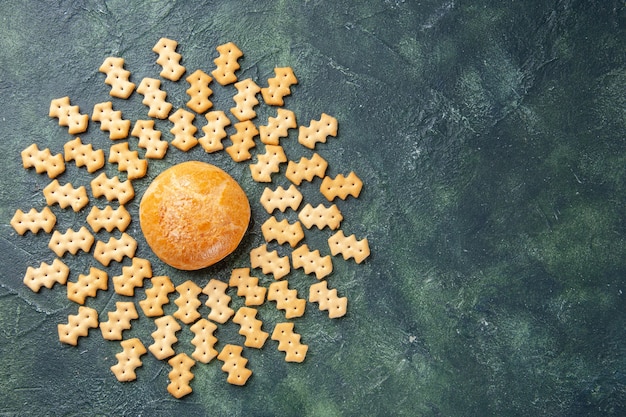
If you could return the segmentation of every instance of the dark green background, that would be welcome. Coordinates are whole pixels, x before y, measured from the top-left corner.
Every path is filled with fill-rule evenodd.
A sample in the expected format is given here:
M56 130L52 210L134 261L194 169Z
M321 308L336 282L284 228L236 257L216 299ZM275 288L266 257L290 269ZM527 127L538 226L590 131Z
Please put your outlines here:
M626 44L624 1L453 1L256 1L230 2L22 1L0 0L0 167L0 398L0 415L256 415L553 416L622 415L626 414L625 281ZM168 365L146 354L136 382L119 384L109 370L120 345L102 340L97 329L73 348L57 342L56 326L77 310L61 286L35 294L21 283L26 267L54 260L45 235L19 237L8 224L16 209L43 208L46 177L21 168L20 151L33 142L58 154L70 135L47 115L50 100L67 95L86 112L110 97L98 67L108 55L123 56L135 82L159 73L152 47L162 35L177 40L188 74L197 68L212 71L216 45L233 40L244 52L239 79L251 77L263 85L275 66L292 66L300 82L286 102L304 125L324 111L339 119L339 136L318 147L334 175L354 170L365 182L361 197L340 202L346 232L369 238L372 256L362 265L335 257L335 272L327 280L350 300L348 316L333 321L309 303L305 316L294 321L310 351L304 364L287 364L271 339L262 350L244 350L254 375L243 388L228 385L218 361L194 367L193 394L179 401L166 394ZM157 262L141 238L136 217L129 230L139 241L138 255L153 260L155 274L169 274L177 284L192 277L202 286L212 277L226 280L232 267L246 266L248 250L261 243L260 224L266 217L257 201L264 187L250 180L247 164L234 164L225 153L206 155L199 146L187 154L171 147L165 160L151 162L148 177L134 182L138 197L161 169L187 159L207 160L228 170L250 194L253 205L251 231L233 256L206 271L188 274L172 270ZM128 119L146 118L140 95L135 94L128 101L112 100ZM77 213L55 207L59 230L83 225L87 210ZM110 290L87 302L105 317L120 298ZM72 270L70 281L96 263L86 254L63 257ZM185 105L185 81L163 84L175 108ZM91 176L71 163L59 180L88 185ZM152 322L143 316L127 334L151 343ZM94 122L82 139L108 151L109 140ZM230 109L233 90L214 85L215 108ZM268 302L259 311L268 332L282 315ZM217 330L220 344L243 341L232 323ZM307 243L327 253L324 243L330 231L307 231ZM303 295L314 280L298 270L289 283ZM292 134L284 141L287 155L295 159L304 153ZM306 200L317 205L319 180L303 187ZM191 352L189 328L180 333L179 351ZM272 111L260 105L257 124L263 124ZM170 141L168 121L157 123ZM122 265L113 263L108 275L118 275ZM265 286L272 280L255 270ZM107 164L106 173L117 174L117 167ZM139 197L128 208L136 215Z

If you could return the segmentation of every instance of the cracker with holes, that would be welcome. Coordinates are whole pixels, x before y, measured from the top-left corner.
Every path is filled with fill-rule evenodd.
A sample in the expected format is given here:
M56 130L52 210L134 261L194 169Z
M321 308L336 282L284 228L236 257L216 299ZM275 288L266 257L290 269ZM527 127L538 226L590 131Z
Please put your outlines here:
M49 116L53 118L57 118L59 125L68 127L68 133L73 135L85 132L87 130L89 119L89 115L80 113L79 107L71 104L68 96L52 100L49 109Z
M64 157L60 154L52 155L48 148L41 150L40 151L37 145L33 143L22 151L21 154L23 167L26 169L31 168L35 168L35 171L39 174L46 173L52 180L65 171Z
M257 155L257 162L250 165L251 174L254 180L258 182L271 182L272 179L271 175L280 172L280 164L287 161L287 158L282 147L279 145L265 145L266 153Z
M133 381L137 378L135 370L142 366L141 356L147 353L147 350L138 337L119 342L123 350L115 355L118 362L110 368L118 381L123 382Z
M203 289L202 292L208 296L205 305L211 309L208 318L223 325L234 314L234 310L229 307L231 297L226 294L228 286L225 282L220 281L216 279L211 279Z
M159 119L166 119L168 116L172 108L172 104L167 101L167 93L161 89L161 81L157 79L147 77L142 79L142 80L137 88L138 93L144 96L141 103L148 107L148 116Z
M261 204L270 215L277 209L283 213L288 207L293 210L297 210L303 198L303 197L299 190L292 184L289 188L285 189L279 185L275 190L272 190L268 187L265 188L260 199Z
M279 342L278 346L278 350L285 352L285 362L293 362L300 363L304 361L309 346L300 343L301 336L297 333L294 332L294 323L290 322L276 323L276 325L271 336L272 340L275 340Z
M278 106L284 106L284 97L291 94L291 86L298 83L298 81L291 67L276 67L274 70L275 76L268 79L268 87L262 88L261 92L265 103L269 105Z
M98 289L104 291L108 289L108 276L106 272L92 266L88 274L80 274L76 282L67 282L67 298L72 301L78 304L85 304L87 297L96 297Z
M203 289L190 280L188 280L176 287L176 290L180 296L174 301L178 308L173 314L174 317L186 324L190 324L197 320L201 316L198 310L202 303L198 298Z
M112 260L120 263L124 257L132 258L134 255L137 247L137 243L128 233L123 233L119 239L112 237L106 242L98 241L96 244L93 257L105 266L108 266Z
M317 143L326 143L328 136L337 137L338 124L337 119L323 112L319 120L312 120L308 126L300 126L299 129L298 142L309 149L315 149Z
M228 42L228 43L220 45L216 48L219 54L219 56L213 60L217 68L211 73L217 82L222 85L226 85L231 84L237 81L237 77L235 73L240 67L238 59L244 55L241 50L232 42Z
M127 138L129 133L131 122L128 120L123 119L121 110L113 110L112 102L109 101L96 104L93 109L92 120L100 123L100 130L109 132L109 137L111 140L115 140Z
M156 61L162 68L160 75L162 77L172 81L176 81L180 79L186 70L180 63L182 56L176 51L178 43L174 40L163 37L156 43L151 50L159 55Z
M103 196L109 201L119 200L118 201L122 206L134 198L134 189L130 180L122 181L116 176L109 178L104 172L90 182L92 193L96 198Z
M64 285L66 284L70 271L68 266L64 264L61 260L56 259L50 264L41 261L40 266L36 268L29 266L26 271L25 275L23 279L24 284L34 292L39 292L42 286L50 289L57 283Z
M99 326L103 337L106 340L122 340L122 334L124 330L129 330L131 327L131 321L136 319L139 317L134 304L132 301L123 302L116 302L116 310L107 312L108 320L104 322L100 322Z
M343 231L339 230L327 240L330 248L331 253L335 256L341 254L345 260L352 258L357 263L363 262L370 254L369 244L367 238L357 240L354 234L347 237L345 236Z
M43 189L43 192L47 205L51 206L57 204L62 208L71 207L73 211L78 212L89 203L89 199L87 195L86 189L83 185L75 189L70 182L62 185L55 179Z
M105 83L111 87L109 94L113 97L124 99L126 99L131 95L135 88L135 84L129 81L131 72L124 68L125 60L120 57L107 57L99 68L99 71L106 74Z
M192 124L195 118L194 114L183 109L179 109L168 118L174 125L169 131L175 136L172 141L172 145L185 152L197 145L198 141L194 135L197 131L197 128Z
M290 271L289 257L279 257L277 250L268 251L266 243L250 251L250 260L252 268L261 268L263 273L267 275L272 274L276 280L278 280L286 276Z
M363 184L362 182L354 172L350 172L347 177L340 174L333 178L325 176L320 187L320 192L325 196L328 201L332 201L337 197L344 200L349 196L357 198L360 194Z
M268 333L261 330L262 325L262 321L256 318L257 310L249 307L241 307L237 312L233 318L233 322L240 325L239 334L246 338L244 344L245 346L259 349L262 348L269 335Z
M191 326L190 325L190 330L194 333L194 337L192 338L191 343L195 348L194 352L190 355L197 361L203 363L208 363L219 354L214 348L217 342L217 338L213 335L217 329L217 325L206 319L202 318Z
M245 121L243 122L239 122L234 125L236 133L230 136L232 144L226 148L226 151L235 162L240 162L251 158L250 148L251 150L255 146L254 137L258 134L258 130L254 124L250 121Z
M291 252L293 268L302 268L306 274L314 274L319 281L332 273L333 267L331 255L321 256L318 249L311 251L306 244L304 244Z
M77 346L79 337L85 337L89 334L89 329L98 327L98 314L96 310L92 308L84 306L79 306L77 315L68 315L68 323L58 325L58 333L60 342L71 345Z
M347 303L348 301L346 297L338 297L336 289L329 289L327 281L323 280L315 284L311 285L309 292L309 302L318 303L320 311L328 311L329 318L336 318L344 316L347 311Z
M17 209L12 218L10 223L13 228L19 235L23 235L28 231L35 234L42 230L46 233L50 233L56 224L56 217L49 207L45 206L41 211L37 211L36 209L32 208L26 213L19 209Z
M337 229L343 219L343 217L338 207L334 204L329 207L320 204L314 208L311 204L306 204L298 214L298 218L307 229L311 229L314 225L320 230L327 227L333 230Z
M212 81L212 77L202 71L199 69L185 78L189 84L189 88L185 91L189 97L189 101L186 103L188 107L197 113L203 114L209 110L213 105L210 98L213 92L209 86Z
M207 153L212 153L224 149L222 141L227 135L225 128L231 124L230 120L222 110L217 110L204 114L207 122L202 128L204 135L197 140Z
M145 290L145 299L139 301L139 304L144 314L148 317L158 317L163 316L164 312L163 308L169 301L168 295L176 290L169 277L165 276L158 276L153 278L150 280L152 287Z
M311 158L302 157L299 162L289 161L285 175L293 184L300 185L304 181L311 182L315 177L324 178L328 164L319 154L314 153Z
M65 143L64 148L65 162L74 161L77 167L81 167L85 166L88 172L92 173L103 167L105 163L105 158L104 151L101 149L94 150L92 144L83 144L79 136L74 139Z
M276 241L280 244L289 243L290 247L295 247L304 237L304 232L299 221L291 223L286 219L279 221L273 216L270 216L261 226L262 233L266 242Z
M297 290L288 288L288 281L282 280L283 281L274 282L269 286L267 298L270 301L275 301L277 308L285 311L285 317L288 319L300 317L304 314L306 305L306 300L298 298Z
M82 226L78 231L74 231L72 228L68 228L63 234L57 230L54 231L49 242L48 247L59 257L61 257L68 252L74 256L80 249L85 252L89 252L95 239L86 227Z
M146 175L148 164L147 160L139 158L137 151L130 151L128 142L124 142L113 145L110 149L109 162L117 164L119 170L127 172L127 179L132 180L142 178Z
M267 145L279 145L280 139L288 136L289 130L297 127L297 123L295 114L293 111L282 108L278 108L276 117L269 117L267 125L261 126L259 128L261 142Z
M148 348L149 350L156 358L161 360L166 359L174 355L175 353L173 346L178 340L176 333L181 330L181 327L174 317L167 315L155 319L154 322L157 328L151 335L153 339L153 343Z
M154 128L154 120L137 120L131 132L131 135L137 137L139 139L138 146L146 150L145 155L146 159L163 159L168 149L168 142L161 139L161 131Z
M236 268L232 270L228 286L237 288L237 295L241 297L245 297L245 306L257 306L262 305L265 299L266 292L266 288L258 285L259 278L250 276L250 268Z
M240 121L250 120L256 117L256 111L253 109L260 103L256 96L261 91L260 87L250 78L235 83L234 85L238 92L233 96L236 106L230 109L230 112Z
M118 229L119 231L124 232L131 222L131 217L129 212L124 206L120 206L115 209L108 205L103 209L101 209L96 206L93 206L87 218L87 222L94 232L98 232L104 228L107 232L111 232L115 229Z
M131 297L134 296L135 288L142 287L144 280L152 277L152 268L150 262L146 259L136 257L132 257L132 265L122 267L122 274L113 277L112 279L115 291L117 294Z
M227 382L234 385L243 386L252 374L252 371L245 367L248 361L242 355L243 347L236 345L226 344L218 355L218 359L224 363L221 369L228 374Z
M168 360L168 364L173 368L168 374L170 382L167 387L168 392L175 398L181 398L191 393L192 389L190 385L191 380L194 378L194 374L191 372L191 368L195 365L195 361L184 353L180 353Z

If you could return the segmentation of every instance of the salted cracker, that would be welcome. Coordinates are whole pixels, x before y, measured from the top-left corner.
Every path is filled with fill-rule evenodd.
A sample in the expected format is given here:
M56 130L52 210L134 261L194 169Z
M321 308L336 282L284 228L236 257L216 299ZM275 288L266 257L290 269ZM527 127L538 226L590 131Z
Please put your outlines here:
M48 148L39 151L37 144L33 143L21 152L22 161L24 169L35 168L36 173L40 174L45 172L52 180L65 171L64 157L60 154L52 155Z
M79 167L85 166L88 172L92 173L103 167L106 161L105 158L104 151L101 149L94 150L92 144L83 144L79 136L65 143L64 148L64 157L66 162L75 161L76 166Z
M359 177L354 172L350 172L348 176L340 174L333 178L325 176L320 187L320 192L325 196L328 201L332 201L338 197L344 201L349 196L357 198L362 190L363 184Z
M266 242L270 242L275 240L280 244L289 243L290 247L295 247L304 237L304 232L299 221L291 223L286 219L279 221L273 216L270 216L261 226L262 233Z
M300 317L304 314L306 305L306 300L298 298L297 290L288 288L288 280L283 280L281 281L274 282L269 286L267 298L270 301L275 301L277 308L285 311L285 317L288 319Z
M326 143L328 136L337 136L338 124L337 119L323 112L319 120L312 120L308 126L300 126L299 129L298 142L309 149L314 149L317 143Z
M87 195L86 189L83 185L75 189L70 182L63 185L60 184L58 180L55 179L43 189L43 193L46 200L47 205L51 206L57 204L62 208L71 207L75 213L79 211L89 203L89 199Z
M167 359L175 354L173 347L172 347L178 340L176 333L181 330L181 327L174 317L167 315L155 319L154 322L157 328L151 335L153 339L153 343L147 349L159 360Z
M128 142L123 142L111 146L109 158L109 162L117 164L119 170L127 172L127 179L132 180L142 178L146 175L148 166L148 160L139 158L138 151L130 151Z
M258 182L271 182L272 179L271 175L280 172L280 164L287 161L287 158L282 147L279 145L265 145L266 153L257 155L257 162L250 165L251 174L253 179Z
M267 145L279 145L280 139L288 136L289 130L297 127L297 123L295 113L290 110L282 108L278 108L276 117L269 117L267 125L260 126L259 129L261 142Z
M114 140L123 139L128 137L131 124L130 120L123 119L121 110L113 110L113 106L111 101L98 103L94 107L92 115L92 120L100 123L100 130L109 132L109 139Z
M154 120L137 120L134 125L131 134L139 139L138 146L145 149L145 158L150 159L163 159L168 149L168 142L164 140L161 140L161 131L154 128Z
M306 204L298 214L298 218L307 229L311 229L314 225L320 230L327 227L333 230L337 229L343 219L343 217L338 207L334 204L329 207L320 204L314 208L311 204Z
M346 297L338 297L336 289L329 289L327 281L324 280L310 286L309 293L309 301L311 302L318 303L320 311L328 311L329 318L336 318L344 316L347 311L347 303L348 301Z
M59 125L68 127L68 133L73 135L85 132L87 130L89 119L89 115L80 113L79 107L71 104L68 96L52 100L49 109L49 116L53 118L57 118Z
M186 103L188 107L197 113L203 114L209 110L213 105L210 98L213 92L209 86L212 81L212 77L202 71L203 70L198 69L187 77L186 80L189 84L189 87L186 92L190 99Z
M362 263L370 254L368 239L364 238L360 240L357 240L354 234L347 237L345 236L343 231L339 230L328 239L328 242L332 255L336 255L341 254L345 260L352 258L354 259L356 263Z
M304 179L304 181L311 182L315 177L324 178L328 164L319 154L314 153L311 158L302 157L299 162L289 161L285 174L285 175L293 184L300 185Z
M226 294L228 286L225 282L220 281L216 279L211 279L203 289L202 292L208 296L205 305L211 309L208 318L223 325L234 314L234 310L229 307L231 297Z
M38 292L42 286L50 289L57 283L64 285L66 284L70 270L68 266L64 264L61 260L57 258L50 264L43 262L36 268L29 266L26 271L25 275L23 279L24 284L34 292Z
M95 297L99 289L104 291L108 289L108 274L104 271L94 267L91 267L88 274L80 274L76 282L67 282L67 298L72 301L78 304L85 304L87 297Z
M214 333L217 329L216 325L210 321L204 318L202 318L191 326L190 325L190 330L194 333L194 337L192 338L191 343L195 348L194 352L190 355L197 361L203 363L209 363L213 358L217 357L218 353L215 347L218 340L214 335Z
M172 104L166 101L167 93L161 89L161 81L157 79L147 77L142 79L142 80L137 88L138 93L144 96L142 103L148 107L148 116L159 119L166 119L168 116L172 108Z
M252 268L261 268L264 274L272 274L277 281L287 275L290 271L289 257L279 257L277 250L268 251L266 243L250 251L250 262Z
M122 334L124 330L129 330L131 327L131 321L136 319L139 317L133 301L116 301L116 307L115 311L109 311L107 314L109 319L105 322L100 322L99 326L103 337L106 340L122 340Z
M263 322L256 318L257 310L249 307L240 307L233 318L233 322L240 325L239 334L246 338L244 344L245 346L259 349L262 348L267 338L268 338L270 334L261 330Z
M228 43L220 45L216 48L219 54L214 60L216 67L211 73L217 82L222 85L227 85L238 81L235 72L241 67L237 60L244 55L241 50L232 42L228 42Z
M178 45L177 41L163 37L156 43L151 50L159 55L156 61L162 68L160 75L162 77L172 81L178 81L186 71L185 67L180 64L182 56L176 51Z
M119 204L123 205L130 201L134 196L134 189L130 180L122 181L116 176L109 178L104 172L90 182L92 193L96 198L103 196L109 201L118 200Z
M235 83L234 85L238 92L232 97L237 106L230 109L230 112L240 121L250 120L256 117L256 111L253 109L260 103L256 96L261 91L260 87L251 79L249 78Z
M277 209L283 213L288 207L293 210L297 210L303 198L303 197L299 190L293 185L286 189L279 185L274 191L268 187L265 188L261 196L260 201L262 205L269 214L271 214Z
M89 329L98 327L98 314L96 310L92 308L84 306L79 306L77 315L68 315L68 323L58 325L58 333L60 342L71 345L77 346L79 337L84 337L88 335Z
M262 88L261 92L265 103L269 105L278 106L284 106L284 97L291 94L290 86L299 83L291 67L276 67L274 70L275 76L268 79L268 87Z
M124 99L126 99L131 95L135 88L135 84L129 81L131 73L124 68L125 60L120 57L107 57L99 68L99 71L106 74L105 83L111 87L109 94L113 97Z
M207 123L202 128L204 135L197 140L207 153L211 153L225 149L221 141L228 136L225 127L231 124L230 120L223 111L219 110L206 113L205 116Z
M168 295L176 290L169 277L165 276L158 276L152 278L150 281L152 285L151 287L145 290L145 299L139 301L139 304L144 314L148 317L156 317L163 316L164 313L163 306L169 302Z
M32 208L26 213L19 209L17 209L12 218L10 223L13 228L19 235L23 235L28 231L35 234L42 230L47 233L50 233L56 224L56 217L49 207L45 206L41 211L37 211L36 209Z
M234 125L236 133L230 136L232 144L226 148L226 151L235 162L240 162L251 158L250 148L251 150L255 146L254 137L258 135L258 130L252 122L248 120L249 121L239 122Z
M193 124L195 118L194 114L181 108L167 118L175 125L169 131L175 136L171 143L172 145L185 152L197 145L198 141L195 136L197 129Z
M259 279L250 275L250 268L234 268L231 273L229 283L229 287L237 287L237 295L241 297L245 297L245 306L258 306L263 304L267 290L265 287L258 285Z
M305 243L291 252L293 253L291 254L293 267L297 269L302 268L306 274L314 274L319 281L332 273L333 267L331 255L321 256L318 249L311 251Z
M191 368L195 365L195 361L184 353L180 353L168 360L168 363L172 368L168 375L170 381L167 387L168 392L175 398L181 398L191 393L192 389L190 385L191 380L194 378L194 374L191 372Z
M283 322L281 323L277 323L271 336L272 340L275 340L279 342L278 346L278 350L285 352L285 362L293 362L300 363L304 361L309 346L300 343L301 335L294 332L294 322Z
M132 297L134 296L135 288L142 287L144 280L152 277L152 268L150 262L146 259L133 256L131 265L122 267L122 274L113 277L112 280L116 294Z
M118 381L123 382L133 381L137 378L135 370L142 366L141 356L147 353L147 350L139 338L134 338L122 341L119 343L123 350L115 355L118 362L110 368Z
M218 355L218 359L224 363L221 369L228 374L227 382L234 385L243 386L252 374L252 371L246 368L247 361L242 355L243 348L241 346L230 344L226 344Z
M189 279L176 287L176 290L179 295L177 299L174 301L178 308L173 314L174 317L186 324L190 324L197 320L201 316L197 309L203 304L198 298L203 289Z
M104 228L107 232L111 232L115 229L118 229L119 231L124 232L131 222L131 216L127 209L121 205L114 209L108 204L103 210L96 206L93 206L87 217L87 222L94 232L98 232Z
M85 252L89 252L95 239L86 227L82 226L79 231L75 231L71 228L67 228L66 232L62 233L57 230L54 231L49 242L48 247L59 257L61 257L68 252L74 255L80 250Z
M93 257L105 266L108 266L113 259L117 262L121 262L125 256L129 258L133 257L137 248L137 242L128 233L123 233L119 239L112 237L106 242L98 241L96 244Z

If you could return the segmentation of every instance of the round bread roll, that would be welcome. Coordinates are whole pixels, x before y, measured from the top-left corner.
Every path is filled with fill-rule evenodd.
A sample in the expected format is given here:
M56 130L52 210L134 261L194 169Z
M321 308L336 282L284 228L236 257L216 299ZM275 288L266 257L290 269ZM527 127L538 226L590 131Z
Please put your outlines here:
M173 267L183 270L195 270L207 267L221 260L235 250L246 232L251 216L249 201L244 191L232 177L220 168L207 163L196 161L189 161L174 166L164 171L155 178L142 197L139 210L140 226L148 244L155 254L164 262Z

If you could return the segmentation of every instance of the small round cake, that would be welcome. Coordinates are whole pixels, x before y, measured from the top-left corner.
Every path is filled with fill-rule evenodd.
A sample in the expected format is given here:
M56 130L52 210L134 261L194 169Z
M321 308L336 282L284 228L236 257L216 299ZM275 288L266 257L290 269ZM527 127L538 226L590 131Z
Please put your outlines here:
M155 178L142 197L139 209L140 226L148 244L155 254L164 262L173 267L183 270L195 270L207 267L216 263L234 251L241 241L247 229L250 219L250 206L246 194L237 182L227 173L214 165L197 161L189 161L174 166L164 171Z

